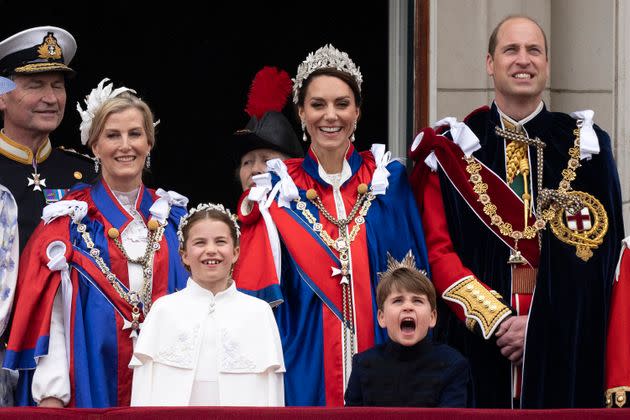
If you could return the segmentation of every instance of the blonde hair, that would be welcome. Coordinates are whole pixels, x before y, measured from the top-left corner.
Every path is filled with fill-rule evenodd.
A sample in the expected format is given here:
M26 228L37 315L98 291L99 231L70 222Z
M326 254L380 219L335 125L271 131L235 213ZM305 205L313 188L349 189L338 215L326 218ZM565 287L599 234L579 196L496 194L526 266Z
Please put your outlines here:
M92 147L96 143L104 128L107 118L112 114L122 112L130 108L135 108L142 114L144 122L144 128L148 142L151 148L155 145L155 138L154 117L153 113L146 102L129 92L125 92L113 98L106 100L97 110L93 118L88 135L87 146Z

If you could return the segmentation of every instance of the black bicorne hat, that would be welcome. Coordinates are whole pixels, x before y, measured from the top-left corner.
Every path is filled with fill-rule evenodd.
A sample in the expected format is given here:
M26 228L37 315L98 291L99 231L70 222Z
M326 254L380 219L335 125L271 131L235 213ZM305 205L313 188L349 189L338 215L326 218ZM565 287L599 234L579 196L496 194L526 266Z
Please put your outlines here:
M246 111L251 117L245 128L235 131L233 139L236 163L240 162L242 156L252 150L266 148L278 151L292 157L302 157L304 153L301 145L293 127L281 111L286 103L292 87L290 78L286 72L273 67L265 67L256 74L251 86Z
M292 126L285 116L281 112L273 111L267 111L259 121L256 116L252 116L245 128L237 131L235 134L237 161L245 154L252 150L266 148L275 150L283 153L291 157L303 157L303 150Z

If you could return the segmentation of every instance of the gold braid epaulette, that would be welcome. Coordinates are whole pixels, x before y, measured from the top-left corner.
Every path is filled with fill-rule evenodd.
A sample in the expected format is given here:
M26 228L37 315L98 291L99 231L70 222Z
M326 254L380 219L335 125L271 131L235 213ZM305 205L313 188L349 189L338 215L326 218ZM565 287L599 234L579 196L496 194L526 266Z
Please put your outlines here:
M627 406L628 401L627 394L630 390L630 386L621 386L608 389L605 394L606 400L606 408L613 408L614 405L620 408Z
M468 276L457 282L445 290L442 296L445 300L458 303L464 308L466 319L466 325L469 330L474 331L475 326L478 325L484 338L489 339L502 320L511 315L512 310L500 300L502 296L494 290L488 290L473 276Z

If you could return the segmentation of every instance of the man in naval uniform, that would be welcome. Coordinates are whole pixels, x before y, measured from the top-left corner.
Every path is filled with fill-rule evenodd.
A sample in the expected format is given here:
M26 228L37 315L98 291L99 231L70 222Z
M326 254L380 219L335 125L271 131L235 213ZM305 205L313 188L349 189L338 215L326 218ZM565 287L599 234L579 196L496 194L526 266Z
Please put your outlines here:
M620 185L608 135L593 123L593 111L580 111L569 115L547 110L541 98L549 75L547 39L539 24L525 16L509 16L496 27L490 39L486 63L487 73L494 79L494 104L473 111L462 123L450 117L437 123L444 137L427 128L415 140L411 154L416 162L411 178L423 221L434 285L451 310L442 316L435 335L444 334L450 343L470 358L477 407L553 408L558 407L601 407L604 403L604 359L609 299L620 241L623 237Z
M43 26L24 30L0 42L0 75L12 79L17 86L13 91L0 95L0 110L3 116L4 125L0 135L0 182L10 190L18 204L19 246L21 252L40 219L43 207L47 204L60 200L75 182L89 182L94 176L93 163L89 158L67 150L52 147L49 136L60 124L64 115L66 100L66 78L75 72L68 66L76 51L76 41L70 33L58 27Z

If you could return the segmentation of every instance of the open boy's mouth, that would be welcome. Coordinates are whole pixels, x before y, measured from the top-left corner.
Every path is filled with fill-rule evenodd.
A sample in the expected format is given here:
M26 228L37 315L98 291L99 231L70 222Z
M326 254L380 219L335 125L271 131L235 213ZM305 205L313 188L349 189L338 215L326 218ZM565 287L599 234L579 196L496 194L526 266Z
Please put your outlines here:
M416 327L416 322L413 318L409 317L406 317L401 320L400 327L402 332L405 333L412 333L415 331Z

